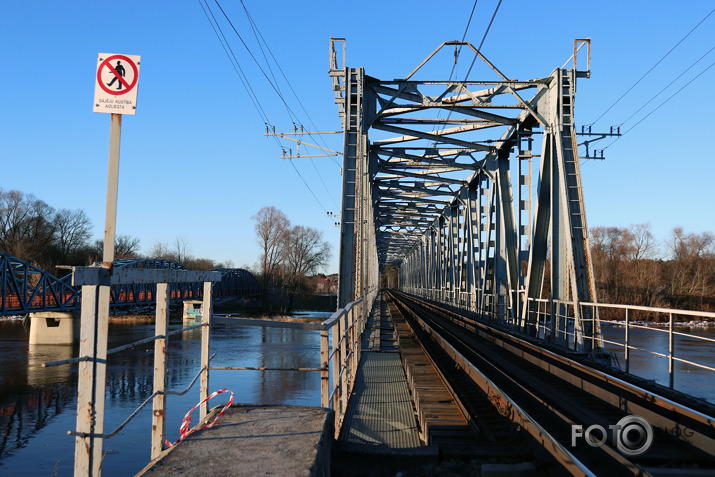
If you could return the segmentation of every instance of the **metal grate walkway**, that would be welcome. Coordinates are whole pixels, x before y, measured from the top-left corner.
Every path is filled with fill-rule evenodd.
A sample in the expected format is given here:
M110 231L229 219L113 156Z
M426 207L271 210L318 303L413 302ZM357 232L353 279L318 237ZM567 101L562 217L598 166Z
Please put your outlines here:
M395 350L394 341L394 330L384 300L380 294L367 324L361 359L339 440L343 441L395 448L407 448L421 446L418 430L404 372L399 353L390 351Z

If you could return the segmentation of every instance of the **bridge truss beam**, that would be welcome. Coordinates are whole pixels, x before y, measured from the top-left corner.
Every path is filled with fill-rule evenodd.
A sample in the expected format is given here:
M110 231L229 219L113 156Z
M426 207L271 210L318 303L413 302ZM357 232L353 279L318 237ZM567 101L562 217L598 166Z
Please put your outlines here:
M348 303L365 281L363 261L372 239L379 265L399 265L401 289L467 309L535 335L544 332L536 329L536 311L547 284L551 292L548 311L552 317L549 340L584 351L602 347L597 314L579 306L579 302L596 302L573 114L577 76L587 76L589 72L558 68L545 77L527 81L510 80L468 43L446 42L404 79L385 81L366 76L362 68L344 68L340 79L335 61L331 61L331 72L345 130L340 284L341 302ZM419 81L410 78L445 45L468 45L487 66L487 79L475 81ZM533 181L536 185L536 206L532 208ZM543 135L540 151L534 136ZM537 171L532 158L540 158Z

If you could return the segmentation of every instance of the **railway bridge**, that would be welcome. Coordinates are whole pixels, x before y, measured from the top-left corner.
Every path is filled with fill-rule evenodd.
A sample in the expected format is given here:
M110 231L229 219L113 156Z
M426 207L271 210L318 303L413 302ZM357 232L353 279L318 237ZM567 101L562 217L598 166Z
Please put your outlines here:
M311 329L320 334L320 366L289 370L320 373L321 407L333 409L325 427L310 432L284 429L274 435L317 435L311 452L332 452L332 460L314 460L313 469L350 475L352 463L358 462L365 474L399 471L406 461L455 457L482 460L481 475L649 475L711 475L715 470L715 405L677 390L677 370L685 366L712 380L713 360L690 361L675 353L678 344L696 337L674 330L674 319L685 315L715 319L715 314L598 303L591 260L580 164L579 138L593 134L575 127L576 81L590 76L590 39L576 40L568 63L537 79L516 79L467 42L445 42L403 78L384 80L345 64L345 39L330 38L330 73L344 133L340 258L339 310L322 324L306 324L224 318L240 325ZM103 420L85 415L102 398L106 349L82 349L79 389L75 473L98 475L102 456ZM163 476L203 468L191 452L208 439L192 437L165 451L165 310L158 299L152 426L152 465L145 472ZM206 463L214 472L229 473L253 455L235 456L237 439L249 443L238 425L211 428L214 451ZM431 60L454 49L472 52L477 80L423 79ZM211 298L207 296L202 328L200 424L210 427L218 411L209 414L209 370L245 370L249 368L210 365ZM665 351L643 350L630 341L636 314L667 316ZM668 361L667 384L644 379L629 372L632 352L649 352ZM605 308L622 310L621 339L606 340L598 314ZM381 291L381 270L396 268L400 275L395 289ZM103 288L102 278L75 269L75 279L88 288ZM216 274L196 275L207 291ZM167 284L183 278L166 275L160 293L165 297ZM248 411L230 408L229 423Z
M712 358L694 363L675 355L675 343L688 337L674 330L674 320L684 315L715 318L713 314L597 303L579 159L589 158L590 129L576 127L575 112L577 81L590 77L590 39L575 40L570 61L541 78L521 80L501 70L468 42L444 42L404 78L385 80L369 76L364 69L345 66L345 41L331 38L330 74L344 130L343 194L339 302L342 307L360 297L370 303L359 351L363 350L348 404L334 406L341 417L339 440L356 443L377 442L403 448L410 438L410 410L414 410L420 441L437 445L442 453L483 457L499 455L534 465L514 472L584 475L671 475L684 467L704 475L715 470L715 406L674 390L676 368L694 370L712 378ZM636 314L668 320L668 382L659 384L630 374L632 321ZM478 80L458 81L421 76L431 60L450 49L471 51ZM398 416L399 391L386 378L388 370L402 367L410 400L400 432L374 420L376 414ZM623 315L622 336L617 342L605 340L598 313L607 308ZM380 269L398 268L397 289L378 293ZM393 360L373 351L399 351Z

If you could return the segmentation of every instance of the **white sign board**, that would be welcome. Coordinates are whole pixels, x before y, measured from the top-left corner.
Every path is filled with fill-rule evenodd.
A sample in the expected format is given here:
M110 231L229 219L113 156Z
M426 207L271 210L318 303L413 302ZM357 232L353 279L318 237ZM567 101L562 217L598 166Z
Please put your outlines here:
M136 109L140 56L135 55L105 54L99 53L95 81L94 112L125 114L134 115Z

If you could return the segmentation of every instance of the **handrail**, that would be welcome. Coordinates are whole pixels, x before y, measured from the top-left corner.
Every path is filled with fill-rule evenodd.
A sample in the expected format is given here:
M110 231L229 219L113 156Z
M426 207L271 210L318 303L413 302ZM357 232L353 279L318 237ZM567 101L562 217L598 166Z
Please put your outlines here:
M579 341L590 341L592 350L599 351L605 343L622 349L626 374L631 372L631 351L643 352L656 357L668 358L668 370L669 388L674 389L675 362L715 372L715 367L702 363L675 356L675 337L680 337L713 343L715 339L675 330L675 317L699 317L715 320L715 312L708 312L634 305L587 302L579 302L549 298L532 298L522 297L527 303L526 316L521 316L520 307L513 311L505 293L501 295L487 294L480 296L467 292L454 293L455 290L406 288L409 293L472 312L477 316L507 327L516 332L524 332L527 328L526 317L532 316L535 322L528 324L535 329L530 337L552 344L556 343L568 349L576 349ZM575 322L574 314L576 306L584 317L583 309L590 307L594 312L591 319L581 321L594 324L607 323L612 326L621 326L625 328L624 343L603 339L595 326L593 336L586 336L583 330L573 326ZM668 334L668 352L659 352L632 345L630 333L634 329ZM630 320L632 311L646 312L652 314L668 314L668 322L654 322L663 323L664 327L646 326ZM625 321L611 321L600 319L597 313L599 309L619 309L625 311ZM524 290L510 290L510 293L524 294Z
M236 318L225 315L214 315L210 290L211 282L207 280L204 284L204 302L201 323L168 332L169 300L168 283L157 283L156 323L154 336L106 350L107 328L102 329L103 336L93 338L93 347L81 347L81 357L43 363L43 367L56 366L65 364L93 362L92 367L106 367L109 355L141 345L154 342L154 382L152 394L142 403L112 432L104 434L104 412L99 412L88 424L78 416L77 429L67 432L75 437L83 452L82 459L75 459L75 474L99 475L101 468L95 469L92 463L94 456L101 455L102 441L116 435L153 400L151 435L151 458L156 459L164 449L165 435L166 396L187 394L201 376L200 393L200 420L208 413L208 406L205 402L208 395L209 370L305 371L321 373L321 405L335 410L335 432L339 433L355 379L361 348L360 343L367 316L378 290L372 290L364 297L359 298L333 313L329 318L320 323L286 322L271 320ZM320 367L287 368L234 366L209 366L216 354L209 356L211 322L214 318L219 322L229 323L244 326L278 327L310 330L320 332ZM166 389L166 370L167 338L196 328L201 328L201 367L184 391L170 391ZM93 308L88 306L83 310L81 324L83 337L92 333L92 329L98 322L96 316L89 313ZM81 377L78 395L78 406L85 405L88 400ZM103 399L105 391L104 380L96 386L96 396L89 399ZM82 286L93 287L86 296L93 297L96 289L108 286L102 282L99 286L91 284ZM168 279L185 280L183 275L171 275ZM139 276L132 279L145 280L150 278ZM97 279L93 270L89 280ZM332 373L332 390L329 384ZM102 341L105 351L100 350ZM206 274L205 279L213 278ZM332 344L329 335L332 331Z

